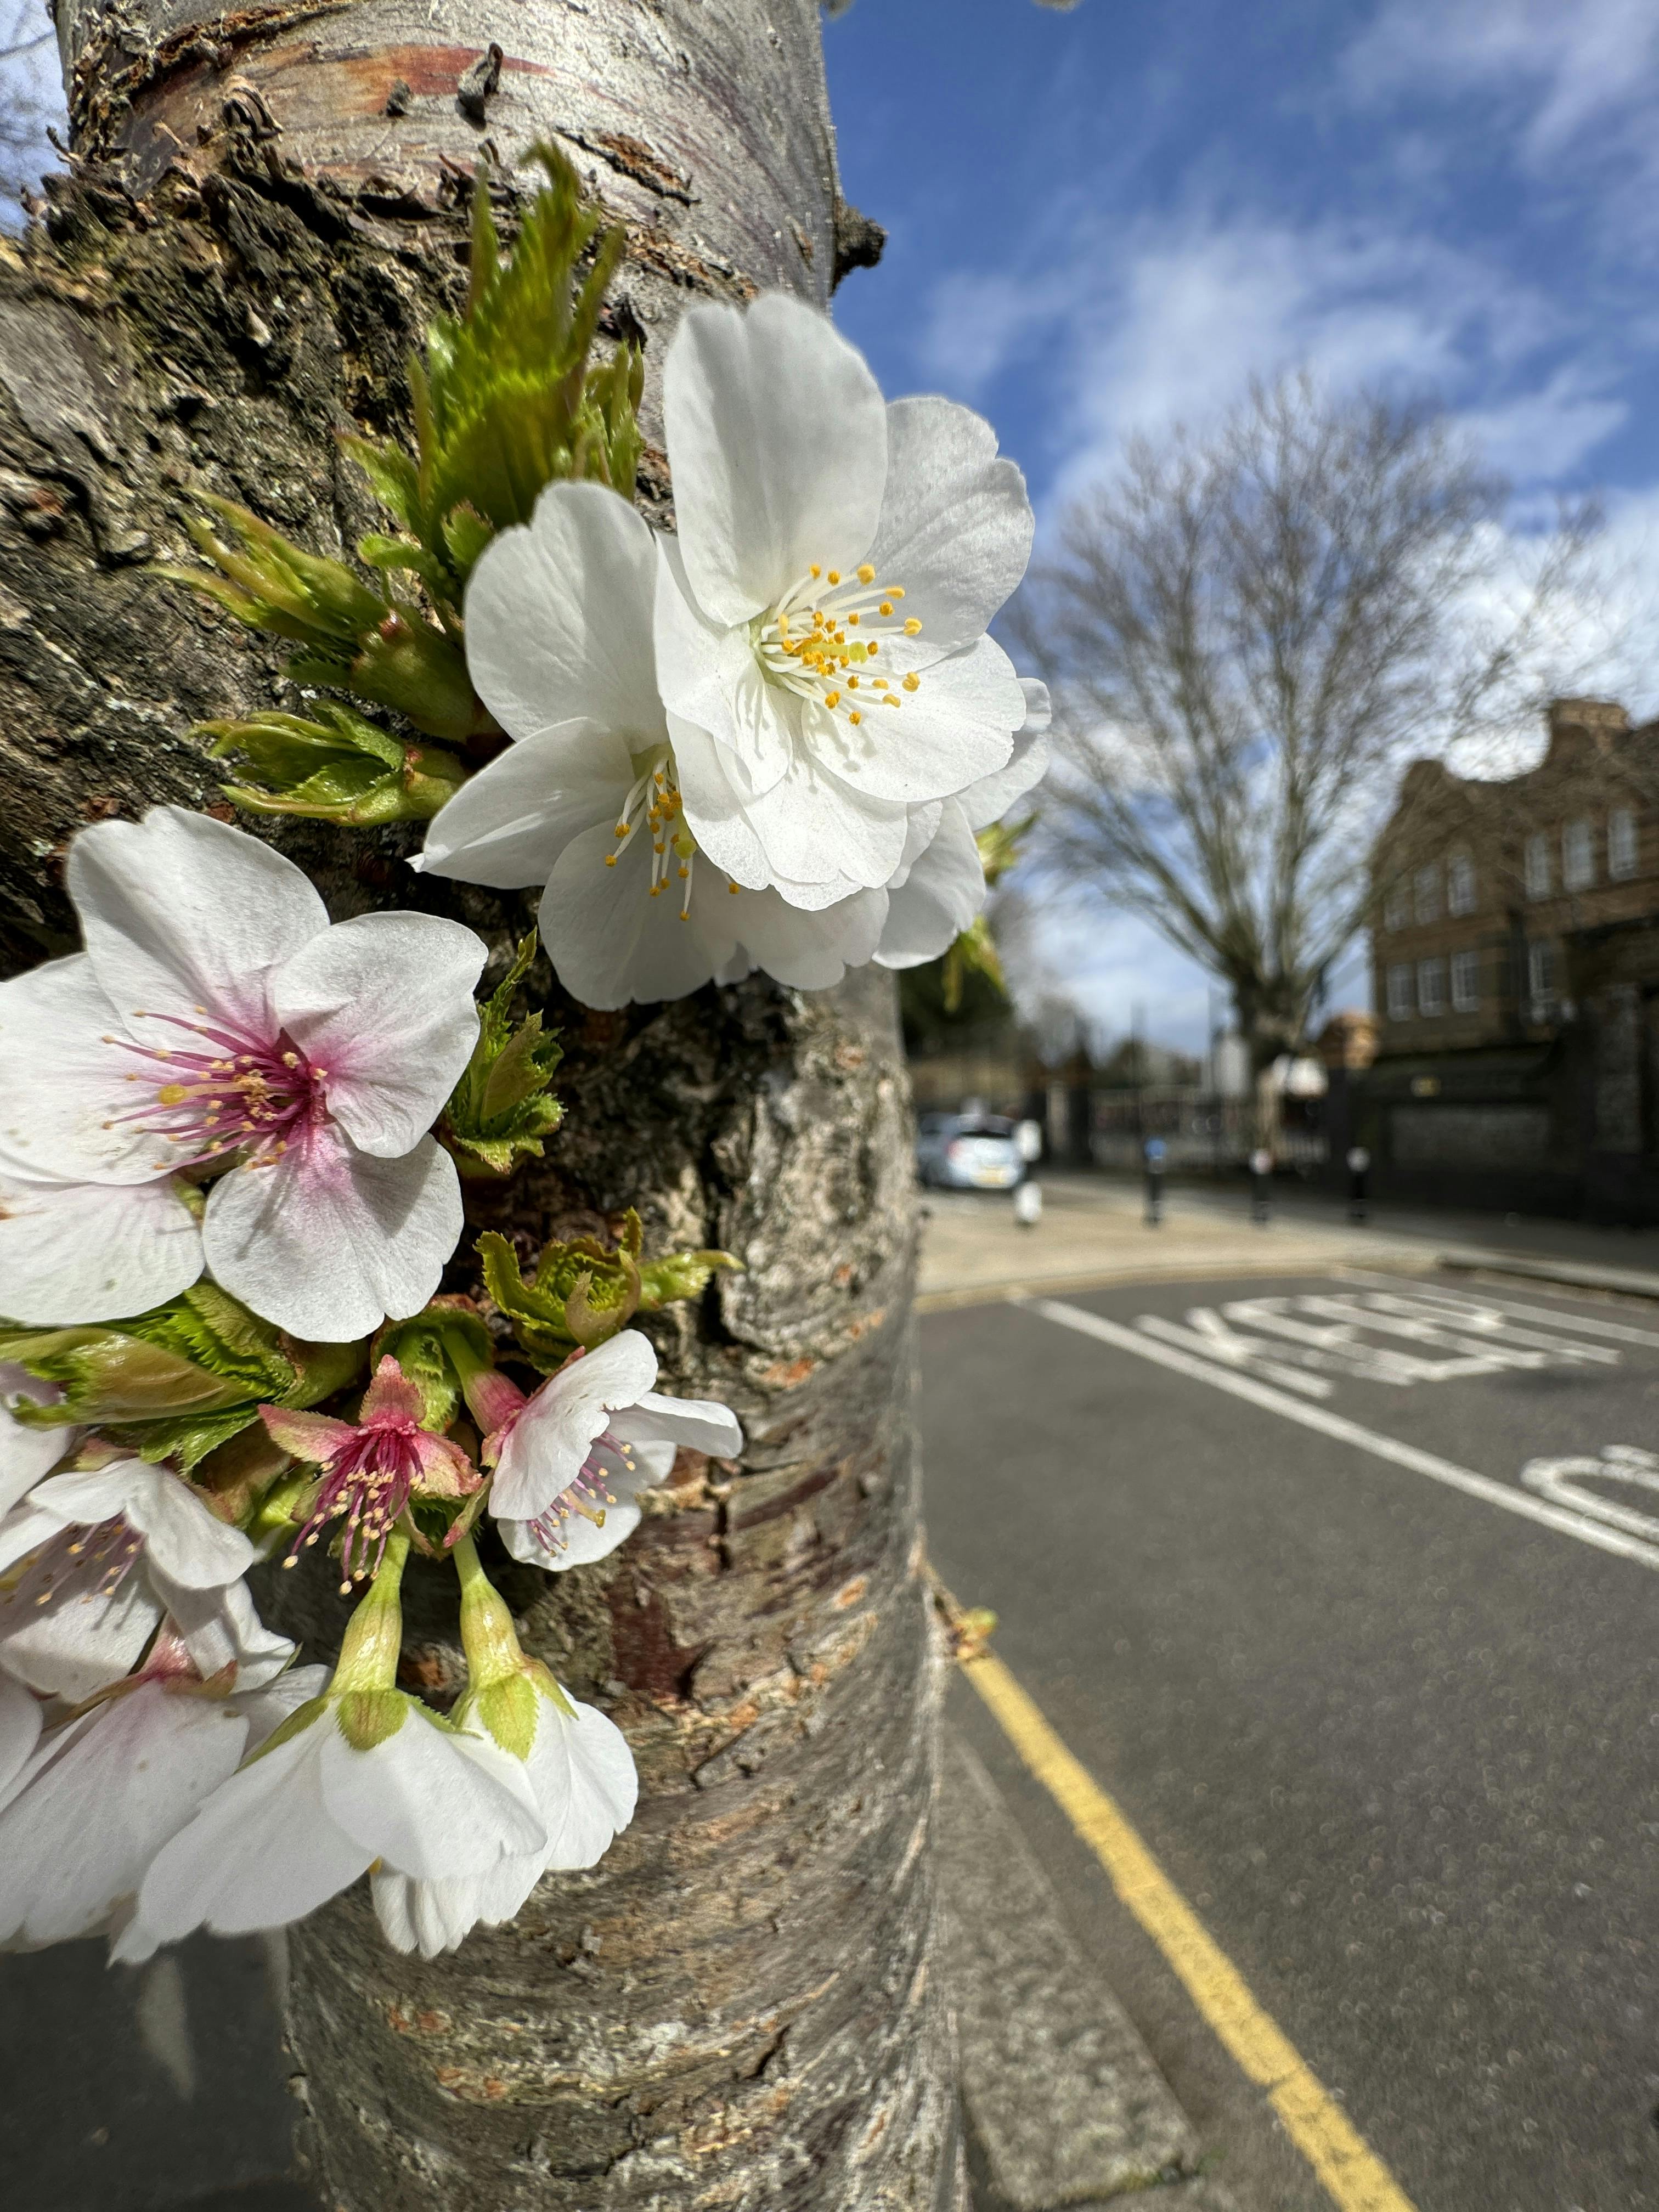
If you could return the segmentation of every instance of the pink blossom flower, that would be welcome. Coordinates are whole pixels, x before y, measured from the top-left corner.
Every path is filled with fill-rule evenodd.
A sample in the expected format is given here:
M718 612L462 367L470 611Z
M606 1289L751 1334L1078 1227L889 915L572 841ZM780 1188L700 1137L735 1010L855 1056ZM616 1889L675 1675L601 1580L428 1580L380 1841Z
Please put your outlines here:
M301 1337L344 1342L425 1304L459 1234L463 1218L455 1164L428 1133L466 1062L478 1030L472 991L486 952L476 934L450 921L405 912L370 914L334 926L306 874L258 840L204 816L160 806L138 823L109 822L81 832L70 849L66 882L82 922L85 950L0 985L0 1255L7 1264L3 1306L20 1322L115 1319L173 1295L205 1267L258 1314ZM181 1170L212 1181L198 1232L173 1192Z
M345 1519L341 1556L343 1595L355 1580L373 1579L391 1532L416 1492L446 1498L458 1498L477 1487L481 1479L459 1446L422 1426L422 1396L392 1356L383 1357L363 1398L357 1422L265 1405L259 1410L271 1437L282 1449L324 1469L310 1511L284 1565L293 1566L302 1547L316 1543L330 1520Z

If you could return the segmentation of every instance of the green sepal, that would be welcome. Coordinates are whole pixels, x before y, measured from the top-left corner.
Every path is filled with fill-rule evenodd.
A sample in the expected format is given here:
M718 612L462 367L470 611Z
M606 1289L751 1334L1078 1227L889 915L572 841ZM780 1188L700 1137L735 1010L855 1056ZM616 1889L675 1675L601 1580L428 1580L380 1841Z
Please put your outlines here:
M638 1214L629 1208L617 1246L608 1247L588 1237L544 1246L532 1275L526 1280L512 1246L496 1232L485 1232L477 1241L486 1290L533 1364L544 1369L559 1364L576 1344L591 1348L618 1333L638 1310L654 1310L672 1301L696 1295L718 1268L737 1268L740 1263L723 1251L682 1251L640 1264L642 1235Z
M475 1716L503 1751L521 1760L527 1759L535 1739L539 1719L537 1688L522 1670L500 1677L477 1690L469 1702L470 1717Z
M460 1410L462 1392L456 1359L493 1365L493 1340L481 1315L467 1302L441 1297L407 1320L386 1322L372 1341L369 1357L371 1372L387 1354L396 1358L405 1377L419 1389L422 1404L422 1426L441 1435Z
M410 1701L404 1693L392 1689L348 1690L336 1698L337 1725L349 1743L360 1753L372 1750L397 1734L409 1717Z
M307 1701L286 1717L264 1740L247 1764L254 1763L313 1725L326 1714L331 1698L325 1693Z
M430 818L459 787L468 772L454 754L440 748L410 744L341 706L319 702L314 720L272 711L249 721L215 721L197 726L191 734L213 740L209 749L216 757L239 756L246 760L262 787L226 784L226 796L252 812L326 819L353 826Z
M981 911L955 939L943 956L941 975L942 1003L947 1015L959 1012L969 977L977 973L1006 997L1006 986L988 915ZM1035 812L1013 823L994 823L978 832L976 842L986 884L992 887L1017 860L1021 846L1038 818Z
M537 939L533 933L520 942L511 969L480 1010L480 1031L472 1054L445 1109L436 1133L456 1156L463 1173L509 1175L521 1158L543 1156L543 1139L558 1126L563 1110L548 1088L563 1054L556 1036L543 1033L540 1012L533 1012L515 1027L508 1017L512 998L535 957Z

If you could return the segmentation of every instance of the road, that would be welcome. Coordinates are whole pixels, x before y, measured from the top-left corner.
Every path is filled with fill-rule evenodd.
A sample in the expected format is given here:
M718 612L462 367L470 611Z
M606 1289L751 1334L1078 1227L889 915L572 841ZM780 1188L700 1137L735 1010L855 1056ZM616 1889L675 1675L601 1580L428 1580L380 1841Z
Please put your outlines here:
M1112 1794L1265 2008L1422 2212L1632 2212L1659 2203L1659 1308L1624 1302L1338 1274L1134 1286L930 1315L923 1322L923 1437L931 1553L957 1597L1000 1615L994 1648L1073 1752ZM959 1715L1054 1871L1084 1954L1118 1990L1249 2212L1329 2212L1330 2198L975 1698L958 1687Z

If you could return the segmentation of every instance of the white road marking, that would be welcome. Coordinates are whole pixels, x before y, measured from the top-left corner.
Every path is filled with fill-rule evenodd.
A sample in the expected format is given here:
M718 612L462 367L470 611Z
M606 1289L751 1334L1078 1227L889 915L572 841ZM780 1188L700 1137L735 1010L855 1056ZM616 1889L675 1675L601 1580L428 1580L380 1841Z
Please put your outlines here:
M1659 1352L1659 1334L1593 1316L1584 1316L1532 1305L1483 1293L1449 1291L1413 1284L1409 1295L1425 1303L1453 1311L1457 1318L1478 1325L1480 1316L1501 1316L1545 1324L1553 1328L1600 1337L1612 1342L1632 1343ZM1345 1268L1334 1271L1333 1279L1399 1294L1401 1278Z
M1643 1541L1583 1512L1562 1506L1398 1440L1376 1433L1346 1418L1084 1310L1057 1300L1016 1296L1008 1301L1048 1321L1206 1384L1370 1455L1645 1567L1659 1570L1659 1544Z
M1659 1492L1659 1458L1638 1447L1604 1444L1601 1459L1581 1456L1531 1460L1522 1468L1522 1482L1545 1497L1649 1540L1659 1540L1659 1517L1617 1503L1585 1486L1583 1477L1619 1481Z

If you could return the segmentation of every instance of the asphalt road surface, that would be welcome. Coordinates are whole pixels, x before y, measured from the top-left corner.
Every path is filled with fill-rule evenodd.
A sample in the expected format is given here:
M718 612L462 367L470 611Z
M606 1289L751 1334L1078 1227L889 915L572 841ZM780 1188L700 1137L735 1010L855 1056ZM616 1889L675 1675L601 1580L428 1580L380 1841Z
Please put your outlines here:
M957 1596L1000 1615L994 1647L1067 1744L1122 1808L1264 2006L1422 2212L1633 2212L1659 2203L1659 1307L1443 1281L1354 1276L1139 1285L933 1315L923 1321L923 1420L930 1552ZM1117 1988L1249 2212L1329 2212L1329 2198L1044 1793L1026 1776L972 1694L957 1688L956 1709L1051 1866L1082 1951Z

